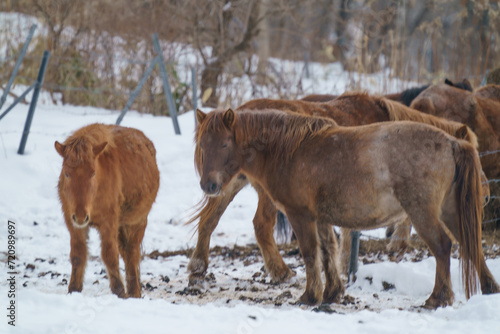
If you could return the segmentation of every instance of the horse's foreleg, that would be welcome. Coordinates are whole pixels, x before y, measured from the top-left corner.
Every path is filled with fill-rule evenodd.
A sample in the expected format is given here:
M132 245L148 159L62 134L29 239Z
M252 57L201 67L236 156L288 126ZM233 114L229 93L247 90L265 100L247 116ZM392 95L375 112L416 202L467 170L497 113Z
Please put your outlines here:
M323 222L318 222L317 226L319 235L323 266L326 279L325 288L323 294L323 302L329 303L338 302L344 293L345 289L340 278L338 267L338 245L336 236L331 225Z
M71 246L70 255L70 259L72 267L70 282L68 288L68 293L77 292L81 292L83 288L83 283L84 273L86 265L87 259L87 247L88 227L83 229L75 228L71 226L70 229Z
M126 296L125 288L121 279L119 269L119 259L118 236L118 222L115 221L103 226L99 226L98 228L101 238L101 254L103 261L107 268L108 275L110 282L110 287L112 292L121 298L125 298Z
M254 187L257 191L259 198L257 210L253 220L256 238L264 259L265 266L270 275L273 282L280 283L288 280L296 274L284 263L284 261L280 254L273 235L276 222L277 209L269 197L259 186Z
M218 223L222 215L235 196L244 186L248 184L246 177L240 178L239 176L229 184L219 197L209 198L207 203L200 213L200 219L198 225L198 237L197 244L187 268L190 273L189 276L189 285L191 286L203 284L206 271L208 267L208 259L210 242L210 238Z
M124 260L126 275L127 295L128 297L141 298L140 273L139 266L141 258L141 251L140 247L143 239L147 222L147 218L144 221L136 225L124 226L120 227L119 232L119 242L120 252Z
M320 272L318 248L318 236L316 223L313 217L308 214L307 210L298 210L293 212L287 209L287 215L297 238L302 256L305 263L306 275L306 290L303 295L299 298L299 302L309 305L315 305L321 302L322 296L322 284Z

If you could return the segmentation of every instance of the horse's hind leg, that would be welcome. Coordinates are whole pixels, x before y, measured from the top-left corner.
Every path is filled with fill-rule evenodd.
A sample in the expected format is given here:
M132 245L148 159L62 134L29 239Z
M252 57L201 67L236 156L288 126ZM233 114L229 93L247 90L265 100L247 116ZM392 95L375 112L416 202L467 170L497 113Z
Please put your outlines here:
M139 266L141 258L141 245L144 235L147 222L147 218L142 222L135 225L121 226L119 230L119 244L120 252L124 261L126 274L127 295L128 297L141 298L140 273Z
M119 297L124 299L126 296L125 288L121 279L119 269L119 258L118 235L118 222L115 221L108 224L102 224L99 228L101 239L101 254L103 261L106 265L109 278L111 291Z
M413 206L407 211L416 231L420 237L428 246L431 252L434 256L436 260L436 268L435 283L433 291L430 297L425 302L425 307L434 309L438 307L442 307L452 305L454 300L454 295L452 289L450 275L450 261L451 247L452 243L445 231L436 215L431 208L425 208Z
M70 254L70 260L72 265L72 269L71 276L68 288L68 293L77 292L81 292L83 288L83 283L84 273L86 265L87 259L87 247L88 227L83 229L74 228L73 226L70 226L71 247Z
M323 303L329 303L338 302L343 295L345 290L339 275L338 266L338 245L336 236L331 225L329 224L319 222L317 225L321 251L322 261L326 279L325 288L323 294Z
M279 252L273 235L277 212L276 208L274 204L267 195L259 186L254 187L257 191L259 198L257 210L253 220L256 238L264 258L265 266L269 273L273 282L285 282L295 275L295 274L284 262Z
M209 254L210 238L218 223L222 215L235 196L244 186L248 184L248 180L242 175L242 179L240 175L232 181L222 193L219 197L213 198L209 198L207 203L200 213L200 218L198 226L198 238L196 246L187 268L190 273L189 276L189 285L191 286L203 284L206 271L208 267L208 258Z
M318 234L315 219L305 210L298 210L295 212L291 212L291 210L287 210L287 215L297 238L302 256L305 264L306 274L306 290L303 295L299 298L299 302L309 305L315 305L321 302L322 283L319 264L318 243Z

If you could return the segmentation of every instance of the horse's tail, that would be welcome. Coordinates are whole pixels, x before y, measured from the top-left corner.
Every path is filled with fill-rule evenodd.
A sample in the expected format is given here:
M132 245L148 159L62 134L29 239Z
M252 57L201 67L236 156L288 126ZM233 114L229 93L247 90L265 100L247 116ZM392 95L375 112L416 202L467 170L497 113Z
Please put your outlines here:
M461 123L437 117L405 106L400 103L392 101L386 98L381 97L377 101L379 105L387 114L390 121L413 121L431 125L436 127L459 139L463 139L471 143L476 148L478 148L478 143L476 134L468 127Z
M484 256L482 250L482 232L481 228L482 216L483 193L481 181L481 166L477 152L471 145L464 142L460 142L455 144L453 148L456 164L456 198L459 218L458 233L459 250L462 273L462 280L465 290L467 299L477 292L477 273L481 271L482 260Z

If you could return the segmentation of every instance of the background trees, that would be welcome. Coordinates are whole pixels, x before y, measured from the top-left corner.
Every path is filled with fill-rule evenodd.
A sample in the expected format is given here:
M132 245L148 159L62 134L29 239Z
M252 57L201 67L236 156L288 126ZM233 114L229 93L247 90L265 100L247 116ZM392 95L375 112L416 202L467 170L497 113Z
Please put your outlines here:
M424 82L440 80L446 76L456 80L466 77L476 86L481 82L487 70L500 65L499 42L500 11L498 0L391 0L216 0L210 1L188 0L143 0L5 0L0 6L0 11L19 12L37 17L45 26L47 33L37 39L31 54L47 48L53 53L45 84L55 95L60 94L64 103L97 105L109 108L122 108L129 92L134 88L153 53L151 34L157 32L161 38L173 88L180 111L191 108L191 100L186 88L190 78L186 77L190 66L196 66L204 104L213 107L230 104L234 96L221 95L221 87L231 85L239 78L249 80L252 86L252 96L287 97L288 91L280 69L270 59L328 62L340 62L344 69L355 72L370 73L386 69L389 76ZM164 113L166 109L160 85L152 76L133 108L154 113ZM29 56L24 64L19 81L37 70L38 60L29 61ZM9 75L13 60L0 60L0 83ZM15 54L18 46L1 48L0 59L9 59ZM0 44L13 39L12 32L7 29L0 32Z

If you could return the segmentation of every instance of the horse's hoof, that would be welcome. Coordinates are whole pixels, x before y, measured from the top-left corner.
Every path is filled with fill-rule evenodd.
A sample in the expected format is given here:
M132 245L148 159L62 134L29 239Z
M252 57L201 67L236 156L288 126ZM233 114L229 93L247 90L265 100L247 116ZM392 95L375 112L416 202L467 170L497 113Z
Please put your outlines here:
M188 287L193 288L200 289L198 290L203 290L204 288L205 283L205 279L204 275L193 275L193 274L189 276Z
M321 303L321 298L312 296L306 292L299 298L298 303L298 305L305 305L312 306L317 305Z
M447 301L434 298L428 298L422 307L424 309L431 310L435 310L440 307L445 307L453 304L452 303L452 302Z
M76 287L70 284L68 288L68 294L72 294L73 292L80 293L82 291L82 287Z
M482 289L482 294L491 294L498 293L500 292L500 288L498 284L494 281L490 282L487 283Z
M271 283L274 284L279 284L287 282L295 276L296 276L296 272L287 267L286 269L287 269L284 273L276 275L272 275L271 273Z
M141 298L141 293L139 292L133 292L135 293L131 293L127 294L127 298Z
M325 289L323 296L323 303L326 304L339 303L344 295L345 289L343 286L337 288L330 292L329 292Z

